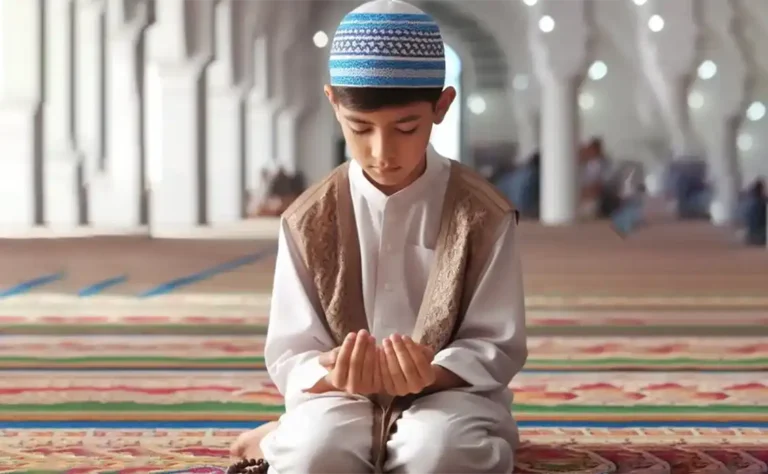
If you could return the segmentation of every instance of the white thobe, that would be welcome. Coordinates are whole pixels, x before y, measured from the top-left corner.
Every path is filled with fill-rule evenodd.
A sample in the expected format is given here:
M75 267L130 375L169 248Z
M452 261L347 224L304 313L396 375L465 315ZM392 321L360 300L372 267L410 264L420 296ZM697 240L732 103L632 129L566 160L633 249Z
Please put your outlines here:
M516 248L516 222L510 215L501 227L495 246L453 343L436 354L433 363L444 367L465 380L468 386L419 398L402 416L388 444L386 472L445 472L480 473L511 472L518 430L510 413L511 395L507 385L524 364L527 356L521 268ZM315 395L304 393L328 373L318 362L318 355L336 346L322 324L318 297L311 278L283 222L281 227L265 355L266 365L271 378L285 398L286 410L277 429L263 440L261 447L274 472L371 472L371 408L369 400L337 392ZM354 160L349 167L349 182L361 250L362 284L368 327L379 342L393 333L412 334L433 261L442 207L450 170L449 161L429 149L426 172L407 188L387 197L367 180L360 166Z

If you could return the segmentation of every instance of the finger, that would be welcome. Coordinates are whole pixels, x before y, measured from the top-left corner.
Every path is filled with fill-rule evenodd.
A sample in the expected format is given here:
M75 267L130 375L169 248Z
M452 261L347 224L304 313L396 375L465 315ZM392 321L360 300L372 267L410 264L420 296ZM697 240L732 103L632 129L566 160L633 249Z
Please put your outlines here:
M398 334L393 337L393 343L394 351L405 379L407 383L409 392L416 393L420 391L424 387L424 383L421 378L417 369L403 340Z
M362 377L364 390L365 394L373 392L374 385L376 378L376 368L377 364L376 351L376 339L372 336L368 336L368 343L366 351Z
M433 372L430 361L425 356L424 350L420 347L409 337L405 336L403 339L407 350L421 379L427 385L433 383Z
M362 380L362 373L364 366L365 356L368 345L368 334L366 330L362 330L357 333L354 347L352 351L350 361L346 386L349 392L353 393L357 393L361 386Z
M378 365L381 376L381 382L382 390L386 393L391 395L395 395L397 394L393 379L388 367L388 362L386 354L384 348L377 348L379 363Z
M329 351L321 354L318 359L320 364L327 369L331 370L334 366L338 357L339 352L341 347L337 347Z
M331 380L336 388L340 390L343 390L347 383L349 369L351 356L355 343L356 335L355 333L349 333L343 342L332 373Z
M399 361L395 352L394 346L390 337L384 341L384 347L386 356L387 366L392 379L394 390L393 394L402 395L409 392L408 387L407 380L401 369Z

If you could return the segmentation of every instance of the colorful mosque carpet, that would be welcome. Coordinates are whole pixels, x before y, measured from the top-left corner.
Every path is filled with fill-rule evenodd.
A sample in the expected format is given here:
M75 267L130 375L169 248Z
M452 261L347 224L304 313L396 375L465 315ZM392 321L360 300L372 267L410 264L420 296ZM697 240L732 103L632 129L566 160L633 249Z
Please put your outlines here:
M0 334L16 334L20 335L105 334L228 335L232 334L249 335L265 334L269 302L268 295L255 296L221 295L186 295L171 297L159 297L148 300L112 297L74 298L51 296L12 298L4 300L0 312ZM527 325L531 335L553 335L557 334L586 336L603 335L670 334L724 336L731 335L768 337L768 298L667 298L563 298L530 296L527 300Z
M516 474L743 474L762 474L767 472L768 450L765 445L766 431L723 429L696 430L692 429L523 429L520 433L524 441L516 456ZM210 428L206 429L42 429L0 429L0 473L36 472L99 473L177 473L224 474L228 463L228 447L242 430ZM559 444L550 444L551 439L560 440ZM665 444L672 439L677 442L673 445Z
M0 343L0 368L51 369L118 369L123 368L146 369L264 369L263 353L264 335L199 337L189 336L63 336L57 337L35 336L5 336ZM655 337L651 338L629 337L561 337L533 336L528 339L529 357L526 370L568 370L572 371L629 370L661 371L672 370L714 370L723 371L768 369L768 338L756 337Z
M283 410L282 397L263 371L11 371L0 375L0 421L52 420L247 421L276 419ZM597 371L593 372L523 372L514 379L510 388L515 394L513 410L518 420L537 423L608 422L636 421L667 422L756 423L768 422L768 382L764 372L618 372Z

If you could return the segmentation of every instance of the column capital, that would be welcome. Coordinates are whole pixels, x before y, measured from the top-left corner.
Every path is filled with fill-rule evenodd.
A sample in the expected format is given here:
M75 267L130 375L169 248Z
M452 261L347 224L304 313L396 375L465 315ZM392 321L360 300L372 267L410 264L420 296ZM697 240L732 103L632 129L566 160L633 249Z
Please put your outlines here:
M586 0L557 1L553 0L541 0L529 9L529 38L534 68L538 77L542 80L549 78L571 78L583 76L586 70L590 49L591 26L590 21L590 13Z
M660 0L648 0L644 5L635 7L638 24L638 39L641 55L647 66L653 65L663 77L676 77L690 75L696 65L698 49L699 30L698 16L700 6L696 0L676 0L672 2Z
M145 30L149 24L149 13L146 1L135 2L127 2L132 5L130 8L126 6L126 0L119 0L114 3L109 2L105 5L106 21L106 38L109 40L116 40L119 42L125 42L134 45L140 40Z
M286 101L290 107L297 109L301 109L303 113L309 105L313 89L321 87L315 72L317 64L316 58L318 53L311 45L310 41L304 41L298 40L290 50L292 55L295 59L289 63L288 73L290 74L289 80L291 87L291 92Z
M0 1L0 103L4 100L13 101L40 101L42 97L43 83L43 74L40 62L34 59L41 54L43 43L44 20L43 15L44 9L42 0L12 1Z
M753 85L753 72L750 66L745 42L742 36L743 27L740 23L732 2L722 1L709 4L711 22L709 26L718 39L718 47L704 58L713 62L716 67L716 73L708 82L707 86L716 91L717 99L713 104L716 112L725 117L732 119L741 119Z
M155 22L148 30L147 53L148 59L153 60L176 62L184 61L190 56L191 52L186 36L187 32L186 27L189 4L186 0L168 0L155 3Z
M243 2L246 6L246 14L249 26L249 30L254 38L264 34L279 21L278 15L280 10L285 10L277 8L277 2L270 1L234 0L237 2Z
M268 43L270 47L269 65L268 69L269 79L268 89L270 100L279 103L278 107L283 107L289 99L292 85L287 83L290 79L290 64L296 64L297 59L292 52L300 42L308 42L299 35L297 40L297 31L301 32L305 31L304 26L309 22L309 8L300 6L295 9L279 9L272 27L272 34Z
M233 0L219 0L215 7L214 14L215 49L213 62L208 69L208 86L213 89L233 89L243 82L245 74L243 65L245 57L242 51L246 47L245 42L246 36L243 32L246 28L246 22L247 18L244 11L244 3Z
M178 63L198 58L209 60L213 55L213 14L214 2L191 0L165 0L155 3L155 21L150 27L147 33L148 42L147 57L151 61Z

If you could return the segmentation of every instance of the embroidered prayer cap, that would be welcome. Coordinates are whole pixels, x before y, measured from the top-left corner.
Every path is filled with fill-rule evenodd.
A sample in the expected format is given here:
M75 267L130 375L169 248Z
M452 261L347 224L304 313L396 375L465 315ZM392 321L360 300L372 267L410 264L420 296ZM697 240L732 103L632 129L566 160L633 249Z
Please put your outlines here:
M433 18L416 7L400 0L376 0L364 4L345 16L335 34L332 44L329 64L331 85L349 87L443 88L445 81L445 57L443 40L438 26Z

